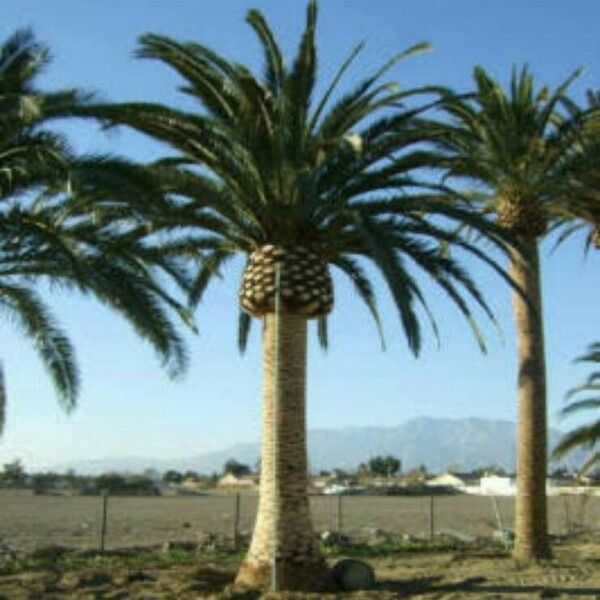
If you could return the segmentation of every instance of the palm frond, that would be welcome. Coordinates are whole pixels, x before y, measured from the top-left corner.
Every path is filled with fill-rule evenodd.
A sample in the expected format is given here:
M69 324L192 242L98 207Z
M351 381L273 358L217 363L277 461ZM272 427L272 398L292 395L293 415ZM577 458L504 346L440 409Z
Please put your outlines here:
M600 414L600 395L592 397L581 397L581 393L600 393L600 371L596 371L589 375L584 383L570 389L567 393L565 399L571 401L561 412L561 416L569 416L576 413L591 411L596 413L596 418ZM576 427L563 436L553 451L553 457L561 458L578 448L594 450L600 441L600 417L595 419L592 423ZM586 353L576 359L577 362L591 363L597 365L600 361L600 343L596 342L589 346ZM600 456L598 452L592 452L580 469L583 474L596 465Z
M247 15L246 20L254 30L261 42L263 47L265 59L265 79L271 92L274 96L278 96L286 76L285 64L276 40L274 35L264 17L257 9L251 9Z
M23 331L27 337L33 341L34 347L51 378L59 397L62 407L67 411L71 411L76 405L80 382L78 369L73 348L64 334L54 321L40 299L33 291L23 287L0 283L0 307Z
M247 344L252 324L252 320L249 314L241 310L239 314L238 325L238 345L239 351L243 354L247 348Z
M162 174L125 160L103 155L76 156L62 135L45 126L54 118L81 115L94 99L93 95L77 89L66 89L47 92L36 88L34 81L49 61L50 51L27 30L19 30L0 46L0 201L0 307L32 342L56 389L62 406L68 411L75 407L79 385L79 377L73 348L34 289L42 282L94 296L129 320L136 331L153 345L171 375L179 374L186 366L186 352L181 336L170 319L172 312L194 331L195 325L188 308L161 284L165 276L180 290L188 292L192 280L184 252L198 255L198 240L160 240L177 199L169 198L167 184ZM0 395L0 424L4 421L5 392L3 386Z
M328 326L328 321L326 316L322 316L317 319L317 332L318 340L320 345L323 350L327 350L329 345Z
M413 303L415 286L414 282L407 272L400 256L394 252L393 247L385 243L385 236L382 235L377 226L369 217L357 211L354 216L357 226L373 259L383 274L396 306L409 347L414 354L418 355L421 345L421 331L418 319L415 313Z
M385 338L376 302L376 298L372 284L356 261L346 256L339 256L331 260L332 264L338 268L350 278L357 292L369 311L375 323L380 340L382 350L386 349Z

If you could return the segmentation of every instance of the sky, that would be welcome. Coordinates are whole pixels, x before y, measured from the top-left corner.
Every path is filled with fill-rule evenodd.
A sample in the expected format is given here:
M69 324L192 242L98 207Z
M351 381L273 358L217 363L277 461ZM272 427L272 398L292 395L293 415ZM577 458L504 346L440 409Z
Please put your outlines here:
M159 458L186 457L260 437L261 354L259 324L255 323L246 356L239 356L236 343L237 314L236 295L243 262L238 261L209 289L196 314L200 335L187 335L191 365L185 377L171 382L151 349L138 339L121 319L92 300L56 291L42 292L77 349L83 384L78 408L68 416L61 411L48 378L27 340L6 320L0 321L0 356L4 364L8 396L7 426L0 444L0 464L19 458L33 471L78 459L136 456ZM489 348L484 357L456 309L432 286L423 284L442 330L441 347L428 335L419 359L410 355L384 283L376 279L388 350L382 353L374 326L347 283L334 276L336 305L330 320L330 348L325 354L316 343L315 327L310 327L308 382L308 424L311 429L369 425L394 425L418 416L451 418L474 417L516 420L516 351L509 290L496 276L480 266L468 263L502 326L502 337L481 317ZM404 88L434 83L469 91L473 66L480 64L504 83L513 64L529 64L539 84L558 85L580 65L586 70L571 90L581 100L586 89L600 87L600 4L595 0L487 0L320 0L317 32L320 91L353 47L364 39L367 47L340 87L343 92L395 53L423 39L434 44L434 51L399 63L389 75ZM257 70L261 68L261 50L244 17L249 8L260 8L276 33L286 56L291 58L304 23L305 3L300 0L124 0L115 6L92 0L3 0L0 33L3 40L18 27L31 27L39 39L51 47L54 61L39 83L46 89L75 86L96 91L105 101L145 100L190 108L177 89L179 79L162 64L133 58L137 37L146 32L165 34L179 40L198 41ZM591 342L599 339L600 255L583 255L583 239L575 236L554 252L551 238L541 246L547 347L549 420L552 427L569 427L558 415L566 391L585 377L586 369L571 362ZM143 136L123 130L106 135L89 121L60 125L79 152L113 152L140 161L160 157L166 149Z

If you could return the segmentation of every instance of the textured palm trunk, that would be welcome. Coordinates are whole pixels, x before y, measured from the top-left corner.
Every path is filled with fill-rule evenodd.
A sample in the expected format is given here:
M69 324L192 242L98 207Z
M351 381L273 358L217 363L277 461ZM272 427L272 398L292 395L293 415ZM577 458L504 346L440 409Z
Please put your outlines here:
M257 517L250 548L236 578L236 585L256 589L266 589L271 585L274 544L277 539L276 561L278 586L280 590L323 591L333 588L331 575L319 549L310 518L307 491L308 482L306 444L305 399L306 345L306 319L300 316L281 314L279 332L279 387L276 436L273 440L274 407L273 403L276 363L276 326L274 313L264 316L263 343L263 424L261 458L260 494ZM273 448L275 442L277 462L275 466Z
M530 301L529 305L520 294L513 292L513 303L517 334L518 352L518 404L517 461L516 533L514 556L520 559L539 559L549 557L550 553L547 534L547 511L546 488L547 452L546 381L538 246L536 238L521 240L526 249L527 261L514 251L511 256L510 273L514 281L523 289Z

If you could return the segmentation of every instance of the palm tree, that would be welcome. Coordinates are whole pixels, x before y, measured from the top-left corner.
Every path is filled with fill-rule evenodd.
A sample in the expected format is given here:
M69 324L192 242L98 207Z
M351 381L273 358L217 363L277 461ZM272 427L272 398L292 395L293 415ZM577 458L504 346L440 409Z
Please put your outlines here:
M60 135L43 128L49 119L69 113L73 106L85 103L86 97L75 90L46 93L35 88L34 81L49 60L48 50L36 41L30 31L17 31L0 48L0 309L33 343L56 388L63 407L69 411L75 406L79 385L79 377L73 348L36 289L44 280L94 295L104 303L123 314L141 336L150 340L172 375L184 369L186 356L183 344L166 311L169 306L185 316L185 309L159 286L155 277L157 269L169 273L169 262L178 261L162 250L158 259L147 230L141 231L133 210L125 213L122 206L113 206L127 193L137 192L140 203L147 203L149 210L160 203L160 189L144 172L143 168L115 158L94 156L75 158ZM0 431L4 424L5 394L3 386L0 392ZM174 267L176 280L184 286L185 275Z
M430 132L444 158L437 163L447 169L446 178L456 177L475 183L481 189L471 194L472 199L478 201L483 214L495 214L497 224L512 234L520 244L521 251L510 250L510 275L527 296L513 293L513 306L518 339L518 405L516 531L515 557L523 558L544 558L550 553L547 536L546 487L547 444L546 420L546 384L538 242L545 235L549 223L561 222L589 192L584 175L598 165L597 156L586 154L582 134L585 124L595 112L582 110L567 95L568 88L579 72L572 75L552 93L545 87L535 91L533 78L527 69L513 70L510 87L507 92L481 68L474 70L475 93L462 96L449 96L444 106L447 123L431 123Z
M583 448L591 452L580 469L581 474L587 473L600 463L600 451L597 450L597 446L600 441L600 417L590 424L577 427L565 434L553 451L553 457L557 459L562 458L577 448ZM567 416L586 411L596 411L597 416L600 410L600 398L597 394L600 390L600 371L595 371L590 374L584 383L569 390L566 396L566 400L572 400L561 412L563 416ZM600 343L596 342L589 346L587 352L575 361L595 364L600 363Z
M290 590L322 590L332 587L331 576L318 549L309 514L305 430L305 394L307 320L317 319L320 342L327 341L327 317L334 303L330 266L349 278L381 332L370 268L378 270L389 287L411 350L418 354L422 338L420 317L427 314L437 335L437 328L425 295L410 269L411 265L430 277L466 317L483 348L469 300L491 317L490 309L466 271L439 246L452 244L481 259L507 278L499 266L474 245L442 227L441 221L460 222L464 219L499 247L504 243L502 230L442 199L437 189L419 187L411 172L429 159L419 144L418 109L411 110L402 104L409 96L436 90L429 88L400 93L395 85L381 82L382 76L401 59L427 47L421 43L398 55L328 107L339 81L361 50L358 46L341 66L320 100L312 102L316 73L316 2L310 1L307 8L306 24L294 63L286 65L274 35L260 12L251 9L246 18L261 42L265 59L265 73L259 78L242 65L231 62L199 43L182 43L163 36L147 34L141 38L137 56L164 61L185 79L183 91L201 104L203 112L186 112L151 102L89 106L77 112L114 124L125 124L166 143L177 153L156 163L154 171L172 197L172 209L165 212L158 225L194 231L187 243L203 252L202 267L191 294L192 303L197 303L211 280L231 258L240 254L247 259L239 294L240 305L239 344L244 349L253 317L262 320L264 369L262 453L259 509L250 548L237 576L237 585L255 588L268 586L274 571L278 587Z

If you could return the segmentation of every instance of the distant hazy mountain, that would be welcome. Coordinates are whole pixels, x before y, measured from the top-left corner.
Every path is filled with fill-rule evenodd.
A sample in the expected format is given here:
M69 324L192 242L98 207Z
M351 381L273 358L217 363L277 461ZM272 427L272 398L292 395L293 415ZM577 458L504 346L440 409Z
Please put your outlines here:
M512 471L515 465L515 423L475 418L457 419L415 418L397 426L389 427L351 427L340 429L317 429L309 431L308 438L309 462L311 471L336 468L353 469L373 456L380 454L390 454L401 458L404 470L424 464L430 471L441 471L451 466L456 469L467 470L483 466L496 465ZM227 460L232 458L245 464L254 465L259 456L259 441L252 443L240 443L220 451L206 453L187 459L164 460L153 458L135 457L79 461L55 466L59 469L73 469L80 473L96 474L107 471L138 472L148 468L159 470L175 469L180 471L191 470L203 473L219 472ZM549 430L549 446L553 447L561 435L559 431Z

